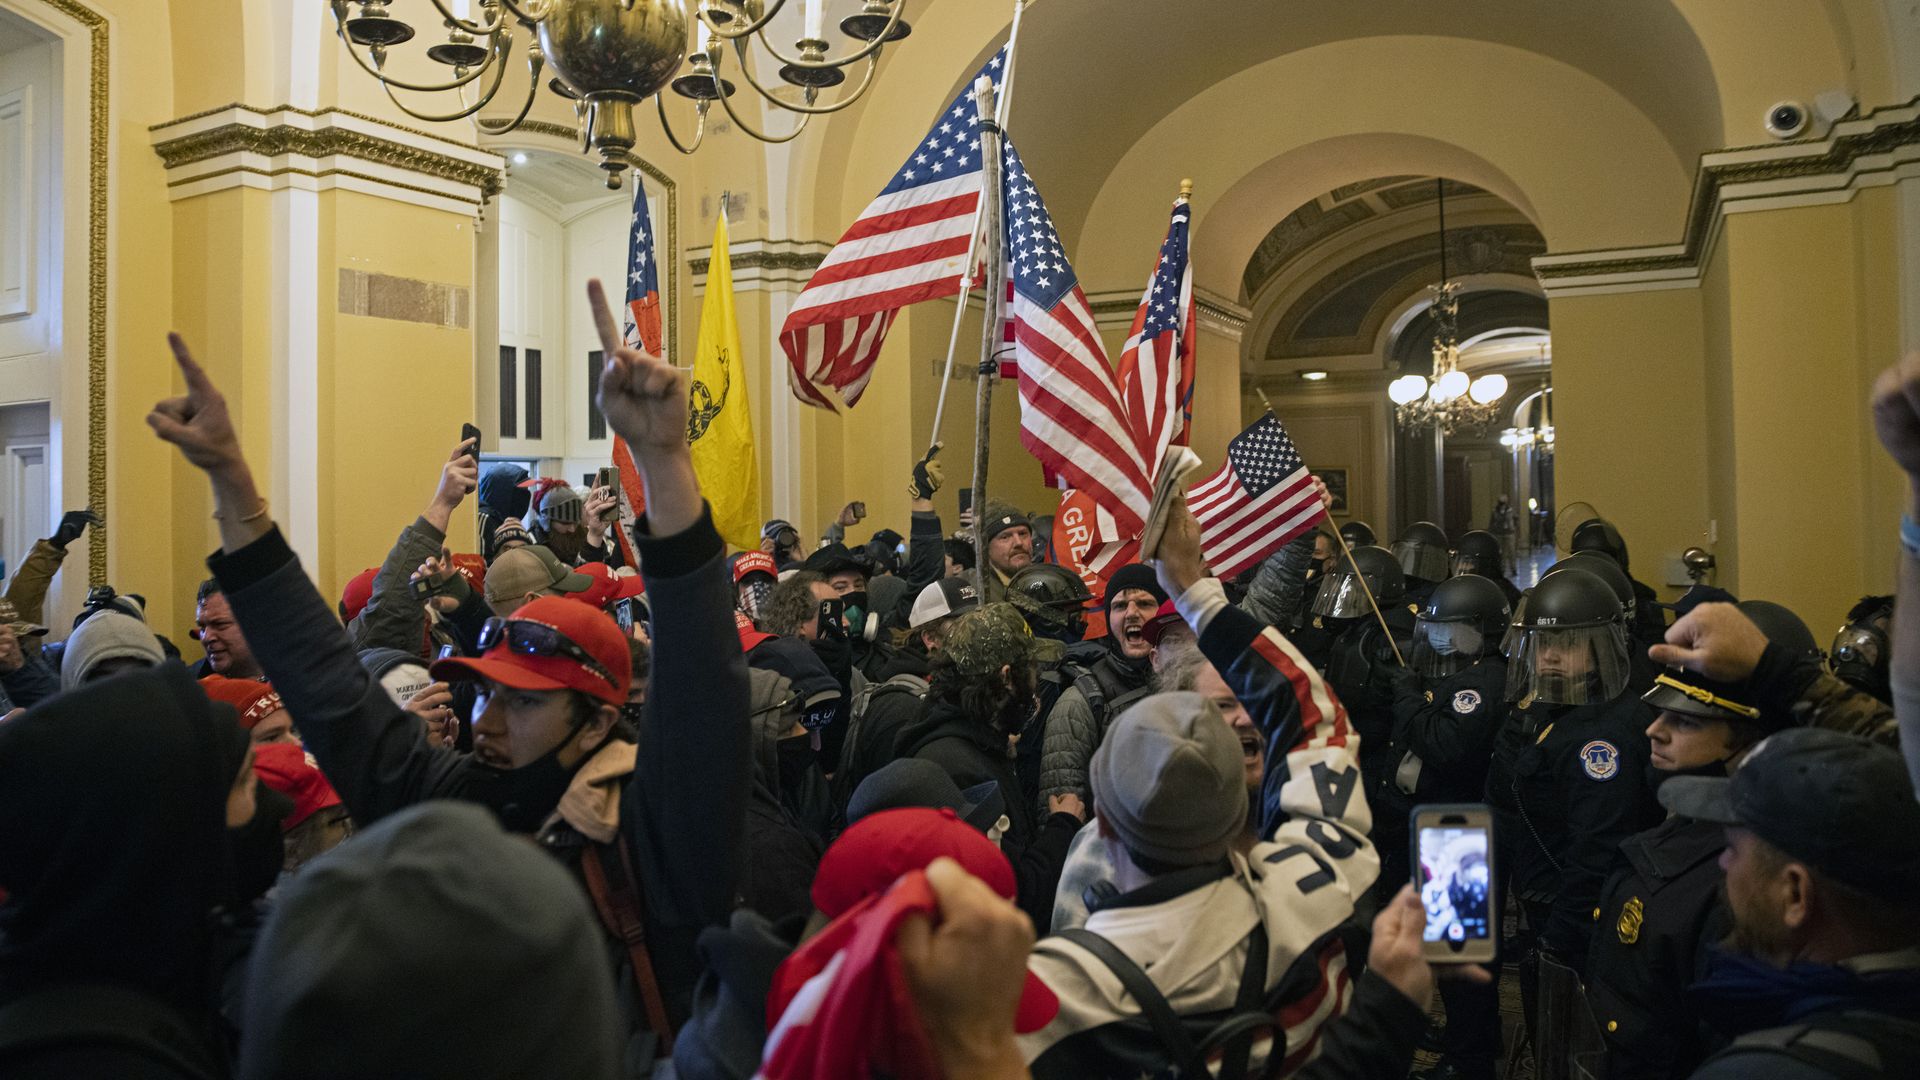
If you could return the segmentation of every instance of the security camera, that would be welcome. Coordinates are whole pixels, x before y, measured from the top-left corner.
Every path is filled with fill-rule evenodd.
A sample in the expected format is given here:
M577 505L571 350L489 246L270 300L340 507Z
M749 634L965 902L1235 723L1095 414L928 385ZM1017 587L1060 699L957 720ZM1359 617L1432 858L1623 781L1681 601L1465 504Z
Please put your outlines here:
M1763 123L1764 128L1771 136L1782 140L1795 138L1807 130L1809 123L1809 112L1805 105L1793 101L1782 101L1771 106L1766 112Z

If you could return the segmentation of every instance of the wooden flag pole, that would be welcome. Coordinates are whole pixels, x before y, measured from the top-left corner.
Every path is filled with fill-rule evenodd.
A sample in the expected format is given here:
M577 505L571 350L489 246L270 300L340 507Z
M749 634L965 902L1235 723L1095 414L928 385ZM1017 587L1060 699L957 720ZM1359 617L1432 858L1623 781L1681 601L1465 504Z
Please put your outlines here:
M1007 268L1003 252L1001 132L995 120L995 89L991 80L983 76L976 82L975 89L982 171L981 203L985 227L984 252L987 269L986 310L984 314L976 392L976 439L973 478L973 533L976 589L982 604L988 599L987 580L992 571L987 556L988 476L992 390L998 365L997 356L1002 342L998 314L1001 297L1005 294Z
M1371 609L1383 632L1397 662L1404 668L1409 667L1398 647L1391 630L1386 623L1378 602L1360 569L1354 561L1352 551L1344 535L1335 529L1333 534L1341 549L1346 561L1363 590ZM1256 391L1266 411L1273 414L1273 408L1263 389L1256 387Z

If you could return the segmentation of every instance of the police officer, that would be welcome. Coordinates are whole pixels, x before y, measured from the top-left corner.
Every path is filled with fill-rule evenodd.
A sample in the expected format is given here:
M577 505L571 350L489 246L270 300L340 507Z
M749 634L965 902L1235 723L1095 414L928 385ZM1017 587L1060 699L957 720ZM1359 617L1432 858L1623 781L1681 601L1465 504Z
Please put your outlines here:
M1509 660L1508 699L1514 703L1511 719L1498 737L1488 781L1488 800L1494 805L1501 850L1537 951L1578 969L1584 961L1601 889L1617 858L1620 842L1660 819L1649 782L1648 727L1654 713L1628 688L1628 646L1624 609L1607 583L1583 569L1569 568L1543 578L1530 595ZM1539 967L1523 962L1523 988Z
M1348 546L1355 548L1377 545L1377 539L1374 531L1365 521L1351 520L1341 525L1339 529L1340 534L1345 540Z
M1629 626L1634 638L1649 646L1660 643L1664 639L1665 621L1655 590L1632 577L1627 544L1615 526L1601 518L1593 518L1577 526L1572 535L1569 547L1573 553L1592 552L1605 555L1616 563L1622 572L1628 575L1634 599Z
M1452 576L1475 575L1491 580L1501 591L1510 610L1517 604L1521 593L1505 574L1505 560L1500 540L1487 530L1474 530L1463 535L1453 556L1451 570Z
M1830 671L1842 680L1884 702L1891 704L1890 677L1890 646L1889 629L1893 612L1894 596L1865 596L1848 612L1847 621L1835 635L1828 656Z
M1558 561L1542 576L1542 580L1556 573L1577 569L1593 574L1608 585L1626 613L1624 621L1629 637L1629 684L1635 693L1643 693L1653 686L1655 671L1646 654L1646 649L1664 640L1663 636L1648 640L1636 636L1637 601L1631 579L1610 559L1596 552L1573 553Z
M1499 646L1511 615L1506 600L1492 579L1468 573L1437 584L1416 621L1407 670L1394 673L1393 750L1398 761L1376 799L1376 820L1390 818L1403 828L1416 804L1476 802L1483 797L1492 745L1509 712L1505 696L1507 673ZM1497 989L1460 980L1445 980L1439 985L1446 1007L1445 1052L1439 1071L1428 1076L1492 1077L1500 1049L1500 1022ZM1378 845L1382 863L1380 881L1395 889L1410 877L1410 843Z
M1433 522L1421 521L1409 525L1392 547L1392 553L1399 562L1406 578L1408 600L1417 607L1423 604L1433 587L1450 576L1451 553L1447 534Z

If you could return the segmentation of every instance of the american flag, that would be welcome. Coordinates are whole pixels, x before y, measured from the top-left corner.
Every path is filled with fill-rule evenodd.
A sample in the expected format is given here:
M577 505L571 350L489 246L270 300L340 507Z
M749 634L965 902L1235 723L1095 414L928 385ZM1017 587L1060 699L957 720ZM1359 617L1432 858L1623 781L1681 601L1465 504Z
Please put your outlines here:
M966 266L983 177L973 86L978 77L968 82L875 200L864 210L815 271L783 323L780 342L790 362L789 383L799 400L823 408L855 405L866 388L886 334L902 306L957 294L971 267ZM998 85L1008 52L1004 47L978 72Z
M1058 233L1011 140L1003 146L1005 250L1012 296L1006 314L1021 403L1021 439L1051 482L1089 492L1119 531L1102 539L1139 534L1151 499L1148 467L1130 427L1087 300L1066 257Z
M656 356L664 355L658 281L649 211L642 178L637 170L633 171L634 199L630 222L623 343ZM645 507L644 492L629 448L617 434L613 439L613 461L620 474L618 539L628 567L640 565L633 547L633 526Z
M1222 579L1229 579L1258 564L1263 558L1324 519L1325 513L1309 472L1282 425L1270 411L1229 442L1226 463L1187 493L1188 506L1202 528L1202 549L1209 567Z
M1195 367L1195 310L1189 254L1190 204L1184 194L1174 203L1170 226L1160 250L1157 265L1138 308L1121 357L1119 380L1127 413L1133 423L1146 463L1158 463L1170 444L1187 445Z

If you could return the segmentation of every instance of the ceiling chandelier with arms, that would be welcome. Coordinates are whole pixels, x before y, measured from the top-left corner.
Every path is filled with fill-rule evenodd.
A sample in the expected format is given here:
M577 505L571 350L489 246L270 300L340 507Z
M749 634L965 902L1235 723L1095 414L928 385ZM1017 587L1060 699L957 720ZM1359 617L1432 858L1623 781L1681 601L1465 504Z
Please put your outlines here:
M1440 282L1428 288L1433 297L1430 309L1435 327L1431 378L1409 373L1391 382L1387 391L1395 407L1396 424L1404 431L1417 432L1433 427L1445 435L1486 432L1492 425L1508 386L1505 375L1494 373L1472 379L1459 367L1458 316L1460 284L1448 277L1444 180L1435 179L1439 212Z
M422 122L447 122L473 117L497 98L514 54L519 30L528 31L524 55L529 78L528 94L511 120L475 118L482 131L495 136L515 129L530 115L548 66L555 76L543 84L554 93L573 102L581 129L582 151L597 151L610 188L619 188L636 135L633 108L653 96L666 136L679 152L691 155L703 141L709 109L716 99L736 127L762 142L781 143L797 137L814 115L841 111L868 91L884 46L909 35L905 0L864 0L862 11L842 19L838 29L856 43L846 55L830 58L824 16L827 0L414 0L425 16L445 27L446 39L426 49L427 58L451 69L451 78L434 83L403 79L390 70L390 50L413 39L416 30L390 10L402 0L329 0L339 36L358 65L379 82L397 107ZM789 132L774 135L751 126L729 100L738 88L722 71L729 44L738 75L770 106L800 116ZM801 34L790 56L768 40L772 23L789 4L804 8ZM662 92L667 89L694 102L696 120L691 140L683 140L671 126ZM778 67L779 82L769 88L757 75L748 53L755 40ZM415 109L395 93L451 95L457 106L442 112ZM819 101L822 92L847 82L847 67L866 62L857 84L829 102Z

